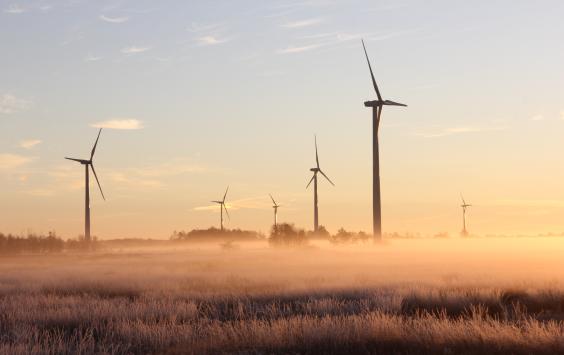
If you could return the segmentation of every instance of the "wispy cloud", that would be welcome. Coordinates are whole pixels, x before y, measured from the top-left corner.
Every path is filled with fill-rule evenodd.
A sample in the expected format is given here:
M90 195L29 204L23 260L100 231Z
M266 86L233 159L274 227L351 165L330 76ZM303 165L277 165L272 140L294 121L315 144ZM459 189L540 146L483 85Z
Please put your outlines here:
M206 24L192 23L187 30L197 35L194 40L198 45L203 46L207 46L216 45L228 42L231 39L221 34L225 32L225 26L222 24L212 23L214 24Z
M278 50L279 55L280 54L288 54L299 53L308 51L316 49L324 45L320 44L311 44L313 45L297 46L291 46L284 49Z
M497 131L501 131L507 129L507 127L500 126L494 127L480 127L464 126L459 127L455 127L442 129L435 132L425 133L418 133L414 134L425 138L438 138L452 135L470 133L488 132Z
M163 163L135 168L130 168L123 170L108 173L109 178L116 183L126 187L136 187L161 188L165 186L167 178L189 174L196 174L205 172L208 170L206 167L183 158L176 158Z
M147 47L129 46L131 47L126 47L121 50L121 53L126 54L136 54L145 52L150 50L151 48L152 47Z
M25 110L31 106L31 102L30 101L18 98L13 95L9 94L5 94L0 96L0 114L10 114Z
M564 110L563 110L561 111L560 112L560 119L564 120Z
M291 22L283 24L281 27L292 29L308 27L322 23L324 20L320 18L311 18L313 19L308 19L299 21Z
M543 115L539 114L532 116L531 119L533 121L541 121L545 119L545 117Z
M200 164L188 161L178 158L180 159L174 159L168 162L152 166L148 166L141 168L132 169L131 172L137 175L148 178L153 178L175 176L184 174L197 173L202 173L208 171L208 168Z
M22 148L27 149L31 149L38 145L38 144L42 143L42 141L37 139L30 139L26 140L23 140L19 142L19 146Z
M105 22L115 24L119 24L127 22L129 19L129 17L111 17L103 15L101 15L100 14L99 19Z
M96 56L89 54L84 60L87 62L93 62L97 61L102 60L102 57L98 56Z
M270 199L268 195L264 195L260 196L246 198L233 200L226 200L226 208L232 210L248 209L269 210L272 208ZM219 204L210 204L208 205L195 207L194 210L199 211L215 211L219 212Z
M121 172L111 172L107 174L108 178L115 183L129 187L157 188L161 188L164 184L160 181L155 179L144 179L139 177L132 174L125 173Z
M199 44L202 45L215 45L227 42L229 40L225 38L223 38L221 39L211 35L207 36L200 37L196 39Z
M278 50L277 53L281 54L294 53L298 53L320 48L335 48L352 41L359 41L362 39L378 41L392 38L411 32L409 31L401 31L396 32L372 33L360 33L338 32L328 32L301 36L299 40L304 40L318 42L316 43L311 43L304 45L293 45L283 49Z
M223 25L219 24L207 24L193 23L186 29L190 32L194 33L211 32L218 30Z
M25 165L34 160L34 158L13 154L9 154L3 153L5 154L0 154L0 170L9 170L13 169L18 168Z
M4 10L5 13L14 14L21 14L27 11L26 10L26 9L21 6L17 4L11 4L5 9Z
M144 128L143 123L137 119L129 118L116 118L91 124L92 127L101 128L113 129L122 130L136 130Z
M36 197L50 197L55 195L55 191L48 189L39 188L37 189L33 189L25 191L26 194Z
M556 208L560 208L564 207L564 200L556 200L544 199L546 200L538 199L500 199L489 202L490 205L499 206L510 206L533 207L543 207L548 208L552 207Z

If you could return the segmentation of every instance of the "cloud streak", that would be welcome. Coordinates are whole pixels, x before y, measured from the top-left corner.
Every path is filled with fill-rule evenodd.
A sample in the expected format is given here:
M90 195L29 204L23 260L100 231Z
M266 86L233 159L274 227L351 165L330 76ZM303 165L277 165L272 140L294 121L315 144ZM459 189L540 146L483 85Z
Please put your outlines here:
M248 209L269 210L272 208L270 199L268 195L262 195L264 196L259 196L240 199L232 200L231 201L227 200L226 203L226 208L233 210ZM204 206L199 206L194 208L195 211L219 211L219 204L211 204Z
M18 98L13 95L9 94L5 94L0 96L0 114L12 114L27 109L31 106L31 102L29 101Z
M101 20L105 22L115 24L119 24L127 22L129 19L129 17L109 17L104 15L100 15L99 18Z
M205 36L197 38L196 40L200 45L205 46L216 45L224 43L228 41L228 40L224 38L222 39L216 37L216 36L208 35L210 36Z
M34 158L13 154L0 154L0 170L9 170L13 169L18 168L27 164L34 160Z
M143 123L137 119L127 118L115 118L117 119L112 119L91 124L92 127L101 128L113 129L120 130L136 130L144 128Z
M440 130L436 132L426 133L417 133L414 135L426 138L439 138L452 135L460 134L485 132L500 131L507 129L507 127L500 126L498 127L480 127L464 126L459 127L455 127L447 128Z
M94 62L98 61L102 59L102 57L98 56L94 56L90 54L85 58L86 63L87 62Z
M145 52L150 50L152 48L150 47L144 47L132 46L128 46L130 47L126 47L122 48L121 53L126 54L136 54Z
M27 11L26 10L26 9L17 4L11 4L5 9L4 10L5 13L12 14L21 14Z
M42 141L37 139L27 139L29 140L24 140L20 141L19 146L22 148L27 149L31 149L38 145L38 144L42 143Z
M322 44L311 44L313 45L297 46L290 46L284 49L279 50L278 53L281 54L289 54L300 53L313 50L319 48L323 46Z
M308 27L319 24L323 22L323 19L319 18L314 18L310 19L304 20L299 21L291 22L281 25L281 27L291 29L296 29L301 28Z

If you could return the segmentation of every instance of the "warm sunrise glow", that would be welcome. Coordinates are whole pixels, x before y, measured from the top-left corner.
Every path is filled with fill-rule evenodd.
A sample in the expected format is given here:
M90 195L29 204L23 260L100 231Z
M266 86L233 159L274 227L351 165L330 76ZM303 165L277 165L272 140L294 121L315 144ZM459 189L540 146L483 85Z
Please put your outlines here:
M229 3L184 3L156 8L147 2L105 3L38 3L27 1L3 4L0 26L4 45L0 62L6 70L0 89L0 181L1 185L0 230L13 232L54 230L69 238L82 233L82 170L64 163L63 156L88 154L99 126L104 128L95 164L108 201L103 202L92 186L92 205L95 234L102 238L137 237L167 238L174 229L206 228L217 224L219 209L203 208L230 184L232 217L227 223L230 228L269 230L271 222L270 192L277 195L281 205L279 219L313 229L312 192L305 189L314 162L313 135L317 133L323 167L335 183L335 188L319 181L319 222L333 232L341 228L372 232L372 192L371 112L362 102L376 99L359 39L364 38L382 97L407 103L409 108L385 107L379 132L383 231L429 235L446 232L457 236L461 229L460 192L474 205L468 212L468 227L474 234L538 234L563 232L564 198L560 132L564 129L561 66L563 52L559 43L564 30L551 6L489 4L487 12L472 4L435 4L357 1L354 5L343 1L259 2L239 6ZM157 32L151 23L159 23Z
M334 0L94 0L7 0L0 5L0 354L331 354L452 354L564 354L564 74L564 1Z

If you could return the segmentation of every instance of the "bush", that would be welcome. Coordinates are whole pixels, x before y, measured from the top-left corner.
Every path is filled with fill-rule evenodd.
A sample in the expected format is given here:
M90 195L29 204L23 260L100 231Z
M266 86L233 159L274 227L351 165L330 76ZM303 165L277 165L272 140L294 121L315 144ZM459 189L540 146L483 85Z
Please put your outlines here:
M302 229L297 229L293 224L283 223L276 226L272 226L269 242L272 246L279 247L288 247L303 246L307 244L307 239L305 231Z
M228 230L228 229L221 230L214 227L204 230L193 230L189 232L183 231L174 231L170 238L172 241L191 241L204 242L202 241L232 240L242 241L247 240L257 240L265 237L259 233L254 231L247 231L239 229Z
M33 234L29 234L26 236L15 236L10 234L6 235L0 233L0 254L40 253L49 253L62 252L66 243L53 232L49 232L47 236Z
M337 234L330 236L330 241L335 244L348 244L346 243L353 244L359 242L365 242L371 237L367 234L361 231L357 233L353 232L347 232L344 228L340 228L337 233Z
M307 233L308 237L311 239L324 239L322 240L330 239L331 235L323 225L321 225L318 227L318 231L311 231Z

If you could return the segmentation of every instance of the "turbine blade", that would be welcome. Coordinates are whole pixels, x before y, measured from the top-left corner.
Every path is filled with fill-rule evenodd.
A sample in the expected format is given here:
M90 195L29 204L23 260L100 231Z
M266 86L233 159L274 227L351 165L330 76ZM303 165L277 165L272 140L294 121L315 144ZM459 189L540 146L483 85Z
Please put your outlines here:
M362 43L364 50L365 54L368 64L373 84L375 90L379 101L382 101L382 98L380 93L372 70L371 65L366 49L365 45L363 40L362 39Z
M460 194L463 204L464 205L466 205L466 203L462 194Z
M272 201L275 206L277 205L274 199L270 193L269 195Z
M328 177L324 172L320 170L320 172L334 187L335 185Z
M222 201L210 201L213 203L222 204Z
M225 201L229 187L229 185L226 190L223 198L223 202L225 202Z
M316 160L317 167L319 170L320 164L319 165L318 151L316 139L316 135L314 135L315 144Z
M102 128L100 128L98 135L92 150L91 152L91 156L90 159L91 161L93 157L96 149L97 145L100 135L100 134L102 130Z
M91 167L96 180L98 186L104 200L105 200L105 197L103 192L98 178L94 167L92 163L90 163L90 167Z
M306 187L306 190L310 185L312 181L313 181L315 177L315 172L314 174L309 182Z
M380 119L383 108L383 106L380 106L378 109L377 117L377 121L380 122Z
M385 103L385 105L389 105L398 106L407 107L407 105L400 103L388 100L386 100Z
M85 160L80 159L72 158L65 157L65 159L78 162L81 163Z

